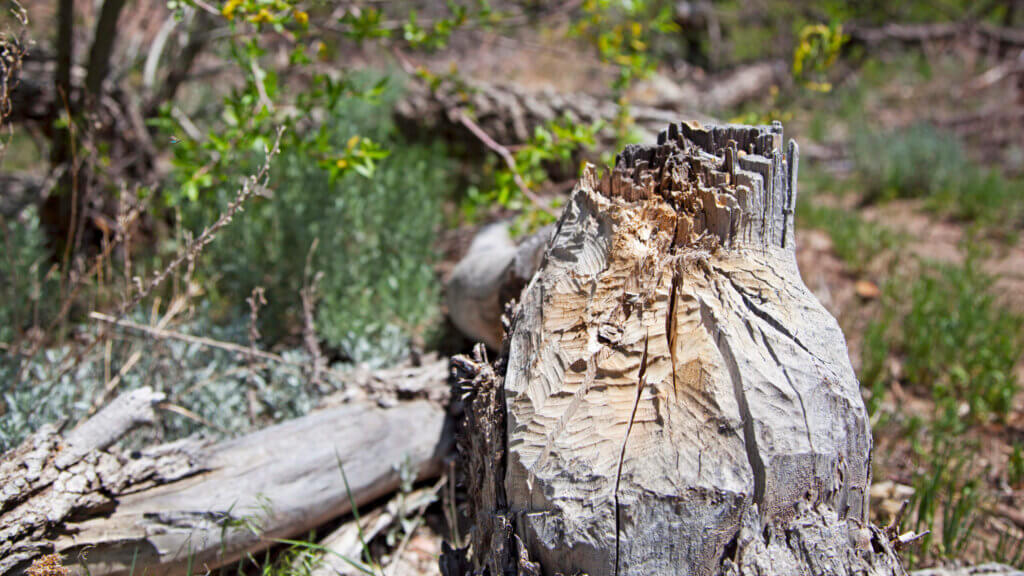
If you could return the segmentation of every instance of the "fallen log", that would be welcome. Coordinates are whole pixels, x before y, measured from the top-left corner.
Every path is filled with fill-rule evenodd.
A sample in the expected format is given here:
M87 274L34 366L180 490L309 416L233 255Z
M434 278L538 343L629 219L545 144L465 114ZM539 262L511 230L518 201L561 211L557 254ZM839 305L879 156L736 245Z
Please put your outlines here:
M671 125L655 146L629 146L619 155L613 172L603 177L587 168L558 223L539 270L521 296L510 323L504 358L492 368L481 355L456 362L467 403L465 429L459 440L474 527L468 549L447 552L442 564L447 574L732 575L775 574L904 574L888 534L868 522L871 440L867 416L839 326L803 284L796 265L793 217L796 195L797 147L792 141L784 149L781 127ZM463 562L471 549L471 571Z
M440 87L432 88L418 82L409 84L405 97L396 105L395 114L400 123L414 131L422 131L435 134L439 131L453 139L476 142L476 137L469 135L456 114L472 110L473 120L492 138L505 146L524 143L532 137L535 129L549 122L566 118L581 124L612 121L619 114L619 106L613 102L583 93L566 94L551 90L531 92L515 86L479 82L466 86L443 83ZM633 124L643 141L653 141L659 129L679 115L677 111L650 107L636 106L630 108ZM607 134L602 145L614 142L614 134Z
M552 231L549 226L521 240L518 245L511 239L507 222L498 222L485 227L476 234L466 254L456 266L445 287L445 296L449 315L454 325L470 339L484 343L495 351L500 348L503 330L501 319L506 304L518 295L540 265L540 260Z
M872 46L891 42L907 44L917 44L931 42L946 42L961 39L983 43L995 43L1002 49L1019 48L1024 47L1024 31L1017 28L997 26L987 22L955 22L949 23L906 24L892 23L880 27L851 24L844 26L844 32L852 42Z
M460 123L457 112L470 113L475 121L491 138L506 146L521 144L529 140L537 127L565 118L584 125L599 122L612 123L620 113L620 106L612 100L581 92L567 93L549 89L530 91L513 84L476 81L445 82L431 87L422 82L409 82L404 98L396 105L395 114L401 124L411 129L433 133L440 130L450 137L476 142ZM769 60L738 67L701 80L658 77L639 83L628 98L633 102L628 111L640 142L653 143L661 129L684 113L691 118L707 122L714 121L706 112L726 110L769 93L771 87L787 81L788 68L783 61ZM599 149L610 149L618 139L613 130L605 130L599 136Z
M216 443L191 438L142 450L124 452L108 446L133 426L152 419L151 406L162 397L145 389L123 396L65 437L49 426L0 460L0 573L22 573L33 559L55 551L71 562L81 555L94 576L145 572L154 575L180 575L199 567L216 568L274 544L274 539L302 535L328 521L350 512L350 501L362 506L398 489L400 465L411 467L421 479L440 475L450 443L444 406L424 398L393 402L392 408L382 408L379 401L359 401L325 409L244 436ZM443 375L429 389L448 389ZM445 374L432 364L422 368L432 374Z
M777 86L788 80L788 69L786 63L781 61L769 61L755 63L737 68L711 78L700 94L698 102L700 110L728 110L748 101L764 97L770 90L773 85Z

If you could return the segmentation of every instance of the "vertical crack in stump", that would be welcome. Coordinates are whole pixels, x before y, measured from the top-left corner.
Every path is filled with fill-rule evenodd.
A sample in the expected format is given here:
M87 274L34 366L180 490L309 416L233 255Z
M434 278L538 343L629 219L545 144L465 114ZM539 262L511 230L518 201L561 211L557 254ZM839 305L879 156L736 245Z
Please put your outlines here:
M672 279L669 294L669 305L665 323L666 337L672 373L672 388L673 396L677 398L677 384L678 380L677 375L677 366L675 350L676 340L676 322L675 313L676 301L678 294L678 284L680 280L680 276L677 267L677 262L673 261L671 265L672 267ZM673 238L673 245L676 239Z
M623 438L616 474L616 479L614 493L614 500L616 524L616 563L615 574L618 575L619 550L620 546L620 522L619 491L623 462L625 457L628 440L634 424L636 413L645 384L645 379L648 355L649 335L645 336L643 352L639 369L636 395L626 432Z

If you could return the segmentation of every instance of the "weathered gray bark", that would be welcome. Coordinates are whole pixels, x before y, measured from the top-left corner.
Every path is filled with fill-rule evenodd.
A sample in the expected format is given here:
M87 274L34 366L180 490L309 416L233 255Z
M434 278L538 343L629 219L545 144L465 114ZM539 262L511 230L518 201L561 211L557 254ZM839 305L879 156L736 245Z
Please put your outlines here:
M391 400L392 408L383 408L380 401L359 401L328 408L242 437L213 444L195 438L128 453L108 447L132 426L152 418L152 406L161 396L142 389L122 397L64 438L52 428L43 429L0 461L0 573L19 573L41 554L57 551L72 563L84 551L92 575L129 574L134 561L137 573L183 575L189 566L215 568L273 544L272 539L300 535L350 511L350 495L340 472L343 465L353 501L362 506L399 488L398 466L404 463L424 477L439 476L450 442L444 406L428 399ZM447 388L446 360L422 367L430 382L417 387L407 373L395 387L400 398L405 388L427 397Z
M888 42L917 44L918 43L950 41L964 39L981 44L994 42L1003 48L1024 47L1024 31L1018 28L997 26L990 23L966 21L958 23L901 24L893 23L878 27L851 25L844 27L844 32L849 35L853 42L874 45Z
M796 266L793 216L796 194L797 148L791 141L784 150L781 127L706 127L678 123L661 134L658 146L627 146L609 176L586 170L561 218L538 271L522 295L510 326L506 356L494 374L482 359L459 361L467 394L467 429L461 441L474 521L473 562L479 573L627 575L700 574L903 574L888 536L867 522L871 440L866 412L839 327L803 284Z
M584 93L562 93L551 90L528 91L511 84L475 82L457 86L446 83L434 90L419 82L408 85L407 93L396 107L396 116L405 124L432 130L440 129L459 134L465 131L452 111L461 110L469 112L484 131L497 142L506 145L523 143L533 135L535 128L556 120L567 118L579 123L612 122L619 113L619 106L613 101ZM769 61L745 66L713 76L703 81L671 80L669 93L649 94L650 90L659 93L655 82L637 90L639 99L648 101L648 105L631 105L629 112L641 142L653 143L660 130L684 112L691 118L710 121L710 117L702 114L709 110L725 110L766 94L772 85L785 81L787 72L785 62ZM610 147L617 141L613 130L608 130L599 135L602 146Z

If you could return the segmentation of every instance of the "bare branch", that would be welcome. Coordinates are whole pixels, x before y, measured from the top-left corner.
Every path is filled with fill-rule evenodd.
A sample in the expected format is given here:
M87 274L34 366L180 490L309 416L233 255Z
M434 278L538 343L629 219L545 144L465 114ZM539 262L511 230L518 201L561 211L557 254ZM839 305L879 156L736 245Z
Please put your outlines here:
M470 130L482 143L501 157L510 171L517 186L523 194L527 198L540 209L552 216L557 216L544 201L531 191L519 173L514 157L508 149L492 139L473 121L459 109L451 111L463 126Z

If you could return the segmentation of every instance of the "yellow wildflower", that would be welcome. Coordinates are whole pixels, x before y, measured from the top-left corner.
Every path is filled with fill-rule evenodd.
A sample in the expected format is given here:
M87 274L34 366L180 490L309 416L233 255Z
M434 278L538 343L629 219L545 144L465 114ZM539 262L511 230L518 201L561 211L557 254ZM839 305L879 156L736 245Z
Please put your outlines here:
M304 27L308 25L309 18L308 13L300 10L296 10L293 14L295 20L299 25Z
M261 8L257 13L249 18L250 21L257 24L265 23L269 23L273 21L273 15L265 8Z
M234 16L234 13L241 4L243 0L229 0L223 7L221 12L223 16L229 20L233 20Z

